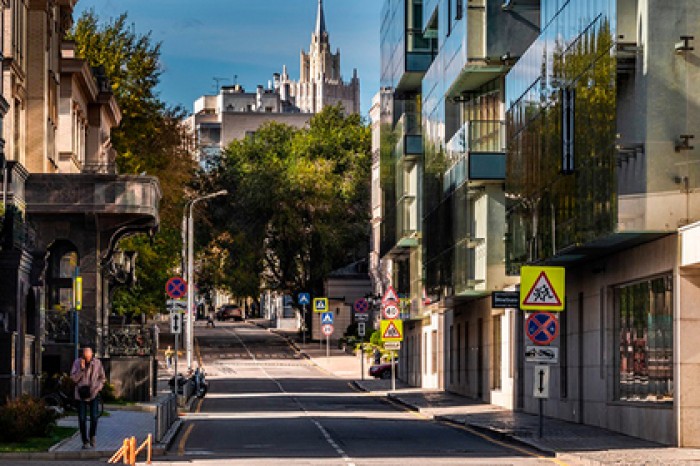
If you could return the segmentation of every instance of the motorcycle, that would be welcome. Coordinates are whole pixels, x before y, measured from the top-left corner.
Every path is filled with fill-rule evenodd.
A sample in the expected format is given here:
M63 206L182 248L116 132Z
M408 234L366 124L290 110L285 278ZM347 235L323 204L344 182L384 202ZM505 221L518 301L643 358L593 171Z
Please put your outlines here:
M205 397L208 391L208 384L206 381L204 372L201 368L197 368L194 373L192 378L192 382L194 385L194 393L197 398L201 398Z

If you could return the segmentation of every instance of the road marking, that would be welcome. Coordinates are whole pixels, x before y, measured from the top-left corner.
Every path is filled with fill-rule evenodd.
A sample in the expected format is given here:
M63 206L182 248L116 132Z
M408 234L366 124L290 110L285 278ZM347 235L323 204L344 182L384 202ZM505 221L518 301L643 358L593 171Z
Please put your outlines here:
M184 456L186 449L186 444L195 426L194 424L190 424L187 428L180 441L178 447L178 456ZM204 399L202 397L198 402L197 406L195 410L195 414L200 414Z
M178 450L178 456L182 457L183 456L185 455L185 447L191 433L194 427L194 424L190 424L187 428L181 439L179 443Z
M333 438L323 425L305 408L296 396L292 396L292 398L303 413L316 426L323 436L326 441L347 464L347 466L356 466L352 460ZM279 381L270 375L263 365L258 364L259 370L271 381L276 384L281 393L290 395L284 388ZM234 330L228 331L236 338L253 360L257 362L256 359L240 337Z

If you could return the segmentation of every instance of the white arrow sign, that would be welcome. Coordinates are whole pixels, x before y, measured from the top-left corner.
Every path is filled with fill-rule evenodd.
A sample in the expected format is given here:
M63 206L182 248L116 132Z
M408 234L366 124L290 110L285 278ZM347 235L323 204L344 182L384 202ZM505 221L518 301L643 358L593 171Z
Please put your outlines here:
M182 329L182 325L183 317L181 313L177 311L171 311L170 315L171 333L176 334L181 333Z

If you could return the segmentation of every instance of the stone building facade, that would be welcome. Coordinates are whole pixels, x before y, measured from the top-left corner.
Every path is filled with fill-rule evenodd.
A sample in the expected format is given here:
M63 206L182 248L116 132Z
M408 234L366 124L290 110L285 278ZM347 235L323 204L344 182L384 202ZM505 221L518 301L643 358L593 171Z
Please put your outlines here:
M65 39L77 0L11 0L2 4L2 49L4 65L1 84L0 115L4 115L1 144L2 186L0 236L0 401L23 394L39 394L42 373L68 371L78 345L91 345L109 368L109 296L115 287L130 283L134 270L134 254L117 249L118 241L126 235L155 232L159 222L158 208L161 192L157 178L142 176L121 176L116 173L115 154L110 141L110 130L119 124L121 115L110 85L101 70L90 68L86 61L75 55L74 45ZM78 276L82 278L82 299L78 305L74 285Z

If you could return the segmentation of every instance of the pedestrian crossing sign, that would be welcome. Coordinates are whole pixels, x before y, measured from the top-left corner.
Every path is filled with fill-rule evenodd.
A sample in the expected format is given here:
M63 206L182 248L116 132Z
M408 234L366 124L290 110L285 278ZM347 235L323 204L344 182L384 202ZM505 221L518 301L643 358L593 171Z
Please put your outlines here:
M399 320L382 320L380 326L381 339L385 342L398 342L403 341L403 321Z
M521 309L527 311L564 311L565 305L565 268L561 267L533 267L527 266L521 268L520 303Z
M313 303L313 308L315 313L323 313L327 311L329 307L328 300L328 298L314 298Z
M334 322L334 317L332 312L324 312L321 316L321 321L322 325L329 324L333 324Z

